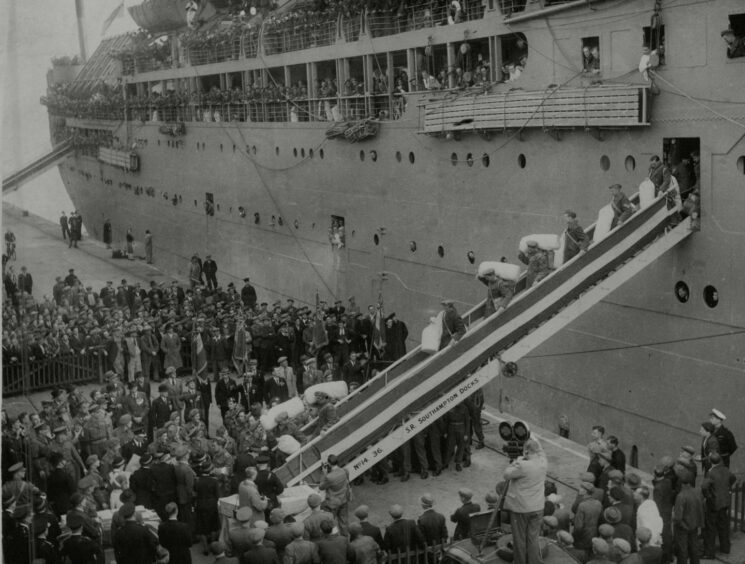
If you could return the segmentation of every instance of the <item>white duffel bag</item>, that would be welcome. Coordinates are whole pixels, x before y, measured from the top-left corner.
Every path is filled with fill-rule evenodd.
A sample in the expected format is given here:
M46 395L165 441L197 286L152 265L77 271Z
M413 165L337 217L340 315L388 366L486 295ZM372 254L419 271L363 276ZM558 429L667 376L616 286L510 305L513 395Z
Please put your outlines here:
M643 209L647 207L653 203L655 199L655 186L653 182L648 178L640 184L639 188L639 192L640 208Z
M487 261L479 264L477 277L482 278L491 271L501 278L507 280L516 281L519 279L521 270L520 266L514 264L496 261Z
M440 312L437 316L431 319L431 323L423 329L421 341L421 350L426 353L432 354L438 352L443 329L442 321L443 312Z
M595 225L595 229L593 235L593 243L597 243L604 239L608 234L610 232L615 213L610 203L599 210L598 217Z
M547 251L554 251L560 248L559 236L554 234L534 234L523 237L520 241L519 246L519 250L524 253L528 250L527 241L535 241L540 249Z
M313 405L316 403L315 392L326 392L332 400L346 397L349 393L347 383L343 381L332 381L330 382L324 382L313 385L306 389L304 393L305 400L309 405Z
M276 417L279 413L286 412L291 419L299 415L305 411L305 407L302 400L298 397L293 398L274 407L273 407L260 417L260 422L263 428L268 431L272 430L276 425Z
M277 440L277 447L279 451L287 455L290 455L297 451L301 448L301 443L291 435L281 435Z

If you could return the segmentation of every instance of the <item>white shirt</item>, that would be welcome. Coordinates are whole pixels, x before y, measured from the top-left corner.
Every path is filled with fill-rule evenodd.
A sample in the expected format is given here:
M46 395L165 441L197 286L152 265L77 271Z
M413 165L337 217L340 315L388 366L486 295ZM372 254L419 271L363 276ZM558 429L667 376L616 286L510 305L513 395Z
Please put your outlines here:
M663 521L656 504L653 500L649 499L641 503L637 511L637 531L642 527L649 529L652 534L650 545L655 546L661 546L662 540Z

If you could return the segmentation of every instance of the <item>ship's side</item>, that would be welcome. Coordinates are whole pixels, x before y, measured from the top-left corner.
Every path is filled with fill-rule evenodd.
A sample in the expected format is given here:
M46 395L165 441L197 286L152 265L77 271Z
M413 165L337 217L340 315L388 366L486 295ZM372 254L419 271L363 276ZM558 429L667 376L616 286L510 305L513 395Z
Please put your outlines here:
M161 121L66 119L68 128L108 130L123 143L135 145L140 168L134 173L80 153L59 167L63 180L91 235L101 237L104 218L111 218L117 240L131 227L135 234L154 233L156 265L184 276L192 253L213 254L222 284L249 276L265 298L291 297L304 301L355 296L362 307L382 295L387 312L395 311L416 337L444 296L457 300L462 310L482 299L483 288L474 278L475 262L515 257L519 240L529 233L560 233L564 209L574 209L585 226L609 200L608 186L618 182L631 194L646 175L650 157L665 152L672 158L693 145L701 152L702 229L522 361L516 378L502 380L487 390L487 402L548 428L557 428L560 415L568 416L572 437L582 441L591 424L604 423L645 466L666 453L670 440L693 441L700 422L714 405L729 415L732 427L745 426L745 261L745 58L728 59L719 33L744 9L738 0L699 2L663 1L661 13L665 29L665 64L657 69L659 94L648 96L649 123L611 128L585 127L581 119L571 127L543 127L534 119L525 127L423 134L424 103L443 94L408 92L402 119L382 121L376 136L357 143L327 137L328 121L186 121L184 135L164 135ZM593 88L599 79L606 85L652 86L637 71L644 35L654 11L654 1L633 0L625 2L574 2L555 12L532 1L525 12L548 10L539 17L505 19L497 6L487 7L482 18L455 25L435 26L381 38L364 35L357 41L278 54L135 74L124 79L131 89L176 82L195 86L203 77L302 66L311 70L320 61L362 60L368 70L387 53L403 53L409 65L417 65L417 52L428 45L443 46L453 59L463 41L483 41L497 58L500 37L525 34L529 60L519 81L493 87L495 93L550 92L555 88ZM582 39L596 36L602 57L599 76L582 74ZM329 229L343 217L345 246L331 245ZM675 288L686 283L689 297L682 302ZM214 214L205 213L207 200L214 202Z

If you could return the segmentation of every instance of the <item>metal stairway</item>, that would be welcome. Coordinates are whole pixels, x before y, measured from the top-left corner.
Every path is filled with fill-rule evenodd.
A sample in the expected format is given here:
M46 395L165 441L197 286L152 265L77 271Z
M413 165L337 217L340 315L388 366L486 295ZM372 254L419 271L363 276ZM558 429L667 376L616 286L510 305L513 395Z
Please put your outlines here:
M575 257L536 285L517 294L505 312L483 319L483 303L472 310L469 330L460 341L430 356L416 349L373 380L339 405L339 422L322 435L315 438L294 454L275 473L289 486L304 481L317 481L321 464L328 454L337 454L352 479L369 469L402 444L498 375L502 363L517 361L564 327L691 234L689 218L678 223L679 200L669 193L661 195L599 241L594 242L586 253Z
M3 193L17 190L25 183L36 177L44 172L48 169L60 163L75 150L70 140L67 140L54 146L51 151L38 158L14 173L3 179L2 188Z

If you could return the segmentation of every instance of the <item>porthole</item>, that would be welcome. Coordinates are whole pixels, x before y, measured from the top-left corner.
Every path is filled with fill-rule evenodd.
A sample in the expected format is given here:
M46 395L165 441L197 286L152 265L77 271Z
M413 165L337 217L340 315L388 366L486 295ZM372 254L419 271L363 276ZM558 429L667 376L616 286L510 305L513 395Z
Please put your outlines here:
M278 155L279 155L280 150L278 146L275 146L275 154Z
M526 166L526 158L524 154L520 154L518 157L518 164L520 168L525 168Z
M412 164L416 163L415 162L415 156L413 152L410 152L409 155L409 162Z
M410 251L412 252L416 252L417 248L417 245L415 241L410 241Z
M295 229L299 229L300 225L299 220L297 219L295 219L293 224L294 224Z
M314 156L314 152L313 148L310 148L308 152L310 158L312 159Z
M738 170L740 174L744 174L745 176L745 156L740 156L737 160L737 170Z
M365 152L364 150L360 150L359 155L360 161L363 162L364 162L365 158Z
M713 308L717 306L719 302L719 297L717 289L713 286L707 285L704 289L703 295L705 303L711 308Z
M489 167L490 163L490 158L488 154L486 153L484 153L482 157L482 163L484 167Z
M301 157L304 158L305 158L305 149L303 148L301 148Z
M194 200L194 205L195 207L199 205L198 204L197 200Z
M222 153L223 149L223 145L221 142L220 146L220 150Z
M257 153L257 148L254 144L252 147L252 152L255 156Z
M380 241L379 235L376 233L373 238L374 243L376 246L379 245Z
M399 163L402 161L402 155L400 151L397 151L395 155L396 159Z
M608 171L610 167L610 160L608 156L606 155L602 155L600 159L600 166L603 171Z
M690 296L690 291L688 285L682 281L678 281L675 285L675 296L680 303L685 303L689 300Z
M441 245L440 244L437 248L437 253L440 258L444 257L445 251L443 246Z
M470 167L472 167L474 163L473 155L470 153L468 153L466 159L467 165Z
M161 144L161 142L159 138L157 142L158 146L162 145Z
M293 156L296 157L298 156L298 153L297 148L293 148Z
M473 251L468 251L467 254L467 258L470 264L474 264L475 262L475 255Z
M324 159L325 155L324 150L322 147L319 151L319 155L321 159Z
M378 157L378 155L376 150L371 150L370 153L370 157L373 162L376 162Z
M634 156L628 155L625 160L625 167L628 172L631 172L635 170L636 164Z
M233 153L237 152L236 151L236 146L237 145L233 144Z
M254 222L256 225L260 224L260 214L259 212L255 212L254 215Z
M456 166L458 162L458 158L457 153L453 152L451 155L451 164L454 166Z

